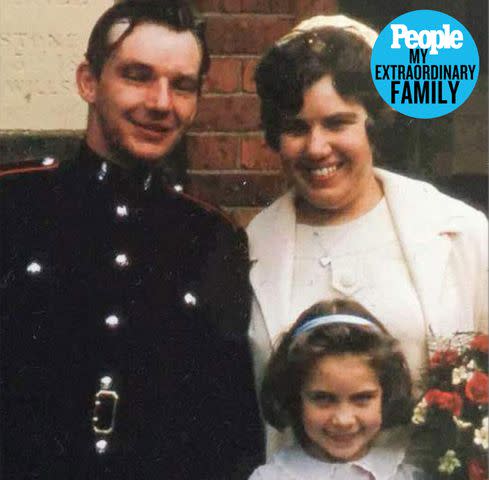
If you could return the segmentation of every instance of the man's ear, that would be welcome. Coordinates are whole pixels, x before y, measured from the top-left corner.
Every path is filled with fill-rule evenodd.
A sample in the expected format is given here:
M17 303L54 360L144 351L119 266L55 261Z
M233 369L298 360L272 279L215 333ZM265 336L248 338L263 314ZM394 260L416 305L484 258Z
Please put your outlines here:
M96 89L97 91L98 80L95 76L87 61L82 61L79 65L76 71L76 80L78 88L79 95L89 104L93 104L96 99Z

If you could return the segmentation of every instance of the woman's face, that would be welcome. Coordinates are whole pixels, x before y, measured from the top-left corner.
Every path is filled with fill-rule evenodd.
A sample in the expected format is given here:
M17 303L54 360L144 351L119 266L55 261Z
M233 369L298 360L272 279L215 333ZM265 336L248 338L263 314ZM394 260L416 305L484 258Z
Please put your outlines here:
M327 214L329 221L341 223L361 215L374 206L382 196L381 190L374 177L372 151L366 131L367 112L363 106L356 102L343 99L336 91L330 75L325 75L305 91L303 105L297 116L286 119L283 131L280 138L280 149L284 170L295 187L300 200L298 205L299 211L312 211L321 215Z

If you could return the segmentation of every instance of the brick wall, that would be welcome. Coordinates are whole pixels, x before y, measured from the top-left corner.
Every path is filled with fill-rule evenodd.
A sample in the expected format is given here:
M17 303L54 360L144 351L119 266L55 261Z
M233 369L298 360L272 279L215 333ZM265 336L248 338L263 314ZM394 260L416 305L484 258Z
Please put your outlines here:
M337 0L196 0L196 4L207 20L207 36L212 59L212 64L204 89L196 122L187 139L191 193L201 198L228 208L240 223L245 224L264 206L268 204L286 188L280 172L279 156L266 146L260 131L259 104L253 79L255 66L261 54L276 40L288 31L299 20L310 15L320 13L335 13Z

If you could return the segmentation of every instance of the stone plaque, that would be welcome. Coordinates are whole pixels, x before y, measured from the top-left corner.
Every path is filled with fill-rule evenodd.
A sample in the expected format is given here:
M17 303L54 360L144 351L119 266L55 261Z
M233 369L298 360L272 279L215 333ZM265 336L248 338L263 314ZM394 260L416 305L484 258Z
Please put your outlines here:
M113 4L113 0L1 0L0 8L0 131L76 130L85 128L87 107L77 94L75 78L75 70L78 64L83 58L89 34L96 20L104 10Z

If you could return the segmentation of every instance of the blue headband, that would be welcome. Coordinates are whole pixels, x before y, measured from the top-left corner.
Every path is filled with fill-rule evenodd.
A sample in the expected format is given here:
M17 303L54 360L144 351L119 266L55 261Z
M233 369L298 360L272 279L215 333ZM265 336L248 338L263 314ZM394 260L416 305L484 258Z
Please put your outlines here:
M361 317L345 314L334 314L314 318L307 321L296 329L291 336L295 338L303 333L311 330L319 326L342 323L350 325L366 326L379 333L383 333L381 329L377 325L370 321Z

